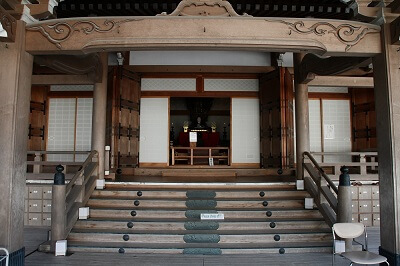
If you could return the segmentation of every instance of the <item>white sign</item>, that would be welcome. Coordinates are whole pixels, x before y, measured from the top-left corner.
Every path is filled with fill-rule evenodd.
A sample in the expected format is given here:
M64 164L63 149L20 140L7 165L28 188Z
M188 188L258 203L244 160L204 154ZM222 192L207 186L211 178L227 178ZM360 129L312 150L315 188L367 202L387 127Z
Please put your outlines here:
M334 124L325 124L324 127L324 138L327 139L335 139L335 128Z
M213 158L209 158L209 166L214 166L214 162Z
M222 213L202 213L201 216L201 220L224 220L224 214Z
M197 142L197 132L190 132L189 134L189 138L190 142Z

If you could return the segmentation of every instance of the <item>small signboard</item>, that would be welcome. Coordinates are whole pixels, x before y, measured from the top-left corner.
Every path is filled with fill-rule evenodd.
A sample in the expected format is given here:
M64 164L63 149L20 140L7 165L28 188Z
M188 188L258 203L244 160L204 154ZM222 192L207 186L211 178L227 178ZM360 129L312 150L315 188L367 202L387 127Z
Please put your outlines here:
M335 125L333 124L325 124L324 127L324 139L328 139L331 140L335 139Z
M214 166L214 159L213 158L209 158L209 166Z
M222 213L202 213L201 216L201 220L224 220L224 214Z
M197 132L190 132L189 135L189 142L197 142Z

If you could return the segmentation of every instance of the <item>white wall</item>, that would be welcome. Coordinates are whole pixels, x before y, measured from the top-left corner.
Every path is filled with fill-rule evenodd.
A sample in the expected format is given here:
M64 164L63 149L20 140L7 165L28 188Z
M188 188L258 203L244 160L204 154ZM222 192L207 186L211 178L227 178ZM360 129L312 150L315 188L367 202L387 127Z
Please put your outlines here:
M251 163L260 163L260 125L259 100L250 98L232 98L232 123L231 127L232 133L232 164Z
M167 98L141 98L140 127L139 159L139 163L168 163L169 131L168 133L169 99Z

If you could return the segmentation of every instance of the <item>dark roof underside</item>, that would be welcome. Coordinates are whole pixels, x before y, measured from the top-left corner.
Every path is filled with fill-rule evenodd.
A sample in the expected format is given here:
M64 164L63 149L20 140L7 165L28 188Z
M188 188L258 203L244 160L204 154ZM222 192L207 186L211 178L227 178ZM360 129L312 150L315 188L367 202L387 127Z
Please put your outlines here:
M346 4L336 0L229 0L236 12L241 15L244 13L257 17L293 17L302 18L306 17L319 18L341 19L345 20L352 19L354 15L353 11ZM65 0L58 5L55 10L58 18L79 17L104 16L153 16L165 12L169 14L175 10L181 0L115 0L111 1L101 0Z

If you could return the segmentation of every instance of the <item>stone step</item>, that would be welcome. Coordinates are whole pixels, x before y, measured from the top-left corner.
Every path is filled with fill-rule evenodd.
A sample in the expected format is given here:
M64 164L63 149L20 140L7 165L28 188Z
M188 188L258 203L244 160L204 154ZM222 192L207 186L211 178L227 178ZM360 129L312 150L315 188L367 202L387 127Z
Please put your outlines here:
M239 254L277 254L281 253L290 254L305 253L318 252L331 253L333 248L328 245L326 246L302 247L300 242L299 246L289 247L276 247L256 249L257 248L240 248L234 249L230 248L224 249L220 249L222 255ZM74 252L97 253L120 253L143 254L183 254L184 248L177 249L171 248L131 248L109 247L105 247L89 246L93 243L88 243L87 242L88 246L69 246L67 251L74 253ZM193 253L196 254L208 255L209 253L200 253Z
M183 191L147 191L125 190L95 190L90 198L95 199L116 199L137 200L154 199L161 200L165 199L172 200L186 200L189 198L212 198L220 200L235 200L258 199L303 199L306 197L310 197L309 193L305 191L239 191L230 192L222 191L191 191L187 192Z
M273 243L269 242L247 243L238 243L240 242L232 243L187 243L183 242L172 243L160 242L154 243L132 242L126 241L122 242L104 241L98 242L90 241L68 240L69 249L74 247L78 247L113 248L121 248L128 249L126 248L145 249L177 249L200 248L209 248L232 249L256 249L287 248L306 248L325 247L332 248L332 240L324 241L313 241L301 242L297 241L285 242L282 241ZM113 250L118 252L118 250Z
M222 235L212 234L208 235L202 234L188 234L174 235L152 234L122 234L100 233L77 233L71 232L68 237L68 241L76 242L81 241L89 241L95 243L117 243L126 246L137 247L143 244L181 244L192 241L200 243L213 243L218 244L218 247L223 246L225 244L239 244L247 245L263 244L259 247L262 248L264 244L272 244L276 245L278 241L280 245L281 243L300 242L306 243L309 242L325 242L332 241L332 233L318 233L296 234L265 234L261 235L257 234L251 235Z
M148 232L152 233L171 234L184 234L189 232L187 231L205 233L206 230L221 234L243 234L250 233L257 234L265 234L277 232L283 233L294 232L302 233L309 232L330 232L330 229L324 221L294 221L272 222L236 222L214 221L159 222L113 221L81 220L76 223L72 232L93 232L128 233L144 233Z
M117 219L123 219L130 222L133 218L136 221L150 221L161 220L165 221L170 220L187 220L187 214L196 212L194 212L168 210L135 210L132 214L132 210L110 209L102 209L90 208L90 217L93 219L104 219L108 220ZM264 221L301 220L322 220L323 218L318 210L276 210L268 211L264 210L252 211L243 210L237 211L223 211L225 221L245 220ZM192 217L194 219L199 219L199 216ZM209 211L205 210L204 213ZM136 216L132 216L133 213Z
M225 183L221 182L215 183L211 182L199 183L186 183L182 182L176 183L168 183L146 182L106 182L106 190L118 190L122 191L126 190L141 191L151 190L168 191L174 190L178 191L197 190L233 191L247 191L251 190L258 191L291 190L296 190L296 182L275 182L259 183L261 182L253 183Z
M155 201L153 200L130 200L108 199L90 199L87 204L88 207L93 208L112 208L118 206L119 209L133 209L137 210L144 209L158 209L156 210L165 209L177 210L194 209L205 209L228 210L244 210L242 209L251 210L264 209L268 210L279 209L304 209L304 200L257 200L237 201L217 200L219 201L211 200L190 200L186 201L168 200Z

